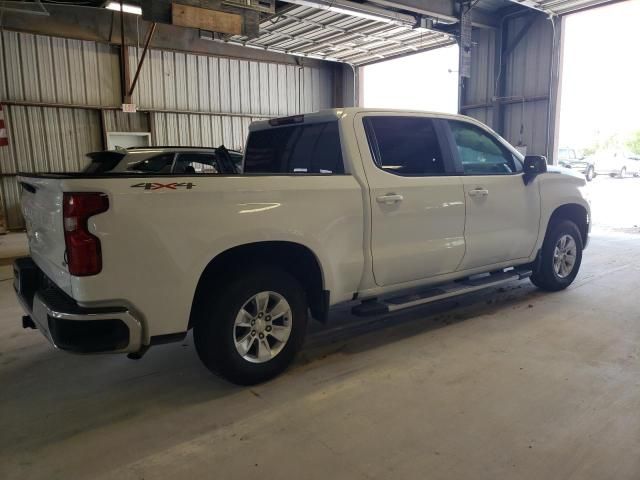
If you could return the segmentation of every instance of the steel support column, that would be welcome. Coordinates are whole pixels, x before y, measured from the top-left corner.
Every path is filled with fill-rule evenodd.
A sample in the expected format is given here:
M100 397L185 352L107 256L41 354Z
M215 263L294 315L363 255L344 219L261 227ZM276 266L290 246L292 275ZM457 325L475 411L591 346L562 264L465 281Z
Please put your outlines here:
M494 95L492 101L493 106L492 127L501 135L505 134L504 112L503 101L505 98L507 74L507 68L509 57L529 31L532 26L539 18L538 14L529 15L527 23L522 27L509 43L509 23L506 16L502 18L496 39L496 64L495 66L496 78ZM507 17L510 19L517 15Z
M550 19L553 23L553 32L554 38L552 50L551 66L549 90L547 143L546 154L549 161L553 163L557 163L557 157L559 134L560 103L562 83L562 69L564 50L564 27L565 17L555 17Z

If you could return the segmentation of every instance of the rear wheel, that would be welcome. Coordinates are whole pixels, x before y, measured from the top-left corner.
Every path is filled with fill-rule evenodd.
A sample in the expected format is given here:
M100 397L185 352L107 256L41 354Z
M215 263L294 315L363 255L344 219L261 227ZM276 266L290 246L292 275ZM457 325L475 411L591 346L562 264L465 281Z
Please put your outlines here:
M279 374L290 364L303 341L306 330L308 307L304 290L292 276L277 268L270 267L257 270L238 277L222 288L215 289L210 298L199 299L194 327L194 339L197 352L204 364L213 372L236 384L249 385L265 381Z
M583 245L581 235L576 224L568 220L562 220L551 226L544 241L541 253L541 257L535 266L531 279L532 283L544 291L557 291L567 288L574 280L579 270L581 263Z

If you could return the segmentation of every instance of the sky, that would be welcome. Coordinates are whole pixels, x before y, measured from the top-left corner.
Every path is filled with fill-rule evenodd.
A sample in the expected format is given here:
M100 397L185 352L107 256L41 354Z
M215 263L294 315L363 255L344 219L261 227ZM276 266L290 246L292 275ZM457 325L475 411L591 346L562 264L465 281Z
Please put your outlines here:
M602 139L618 133L622 136L640 128L640 0L631 0L570 15L565 20L564 57L562 75L560 122L560 145L581 149L587 147L597 139Z
M598 139L604 140L616 133L622 138L630 132L640 129L640 0L630 0L623 2L566 16L565 28L560 120L560 145L580 149L590 146ZM457 108L457 90L458 48L456 45L364 67L364 106L438 111L455 113Z
M373 107L425 110L441 112L456 113L457 109L457 87L458 49L457 44L364 67L364 107Z

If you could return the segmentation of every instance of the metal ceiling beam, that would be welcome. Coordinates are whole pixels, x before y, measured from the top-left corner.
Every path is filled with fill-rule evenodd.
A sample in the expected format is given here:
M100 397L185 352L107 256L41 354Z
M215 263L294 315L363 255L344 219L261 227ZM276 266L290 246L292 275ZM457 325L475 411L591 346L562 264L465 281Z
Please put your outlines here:
M552 12L542 6L539 1L533 0L508 0L511 2L522 7L525 7L529 9L539 11L548 14L554 14Z
M416 24L416 18L412 15L397 12L366 3L358 3L347 0L283 0L288 3L321 10L325 10L340 14L343 14L375 21L404 26L412 26Z
M564 15L570 13L575 13L607 5L629 0L593 0L589 1L581 0L569 1L563 0L557 1L543 0L541 3L544 8L551 9L558 15Z
M10 12L24 14L28 14L44 16L48 16L50 15L46 8L42 4L40 0L36 0L32 3L13 1L4 1L0 3L0 13L5 12ZM37 7L37 9L30 8L33 6Z
M377 55L380 60L388 60L392 58L395 58L401 54L406 52L409 48L400 48L386 47L373 52L371 56L353 55L346 57L348 62L360 66L367 63L375 63L370 60L375 59ZM416 45L417 49L419 52L443 46L442 42L438 41L438 39L432 39L432 40ZM411 51L412 54L417 53L416 51Z
M538 19L538 14L529 14L531 15L525 24L518 32L512 40L510 44L506 46L506 49L502 52L503 57L502 61L505 62L507 57L511 54L533 25Z
M322 24L322 23L293 15L287 14L276 14L275 18L279 17L288 20L304 25L312 26L323 30L339 32L343 34L349 34L365 40L384 40L393 43L402 44L402 42L375 34L365 33L361 33L350 28L349 29L336 26L329 24ZM264 27L264 30L270 31L270 29L278 26L276 22L272 26ZM368 23L366 26L370 26Z
M370 3L389 8L401 9L436 19L442 23L449 24L454 24L458 23L459 17L458 1L454 0L369 0ZM498 28L500 19L493 14L474 7L472 15L472 26L479 28Z
M357 38L353 35L347 34L340 34L336 36L320 40L316 46L310 48L312 49L322 49L328 47L334 47L346 44L346 43L351 42ZM369 43L392 43L397 44L398 42L401 46L405 44L405 41L388 42L384 39L379 39L373 40ZM401 32L398 36L404 35L407 33L411 33L411 30L407 30L406 32ZM360 48L367 48L363 45L360 45ZM371 28L371 25L368 26ZM299 37L299 35L295 35Z
M344 10L337 11L329 8L317 8L318 4L316 0L289 0L299 6L274 15L261 23L259 37L250 39L244 36L235 36L214 39L249 47L348 63L360 63L365 61L378 60L408 52L415 53L441 45L451 44L455 41L450 35L418 26L418 20L409 14L406 22L398 23L400 13L395 12L391 22L388 18L383 21L374 14L375 20L366 16ZM329 0L332 6L342 8L346 5L353 7L352 3L344 0ZM366 4L356 4L361 8L371 6ZM380 9L375 10L377 15Z
M432 50L449 46L455 44L453 40L449 43L437 44L430 46L426 46L420 49L419 52L409 51L411 52L402 52L386 56L384 58L380 58L371 60L366 60L357 64L357 67L362 67L392 60L405 57Z

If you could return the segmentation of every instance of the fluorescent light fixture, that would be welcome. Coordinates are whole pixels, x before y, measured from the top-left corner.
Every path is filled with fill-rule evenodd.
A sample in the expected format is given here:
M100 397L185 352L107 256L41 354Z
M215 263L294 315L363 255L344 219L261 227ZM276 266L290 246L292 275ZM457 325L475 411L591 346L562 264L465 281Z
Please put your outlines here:
M132 4L122 3L122 9L125 13L129 13L138 15L142 15L142 11L141 7ZM120 2L116 1L110 1L105 8L111 10L120 11Z

